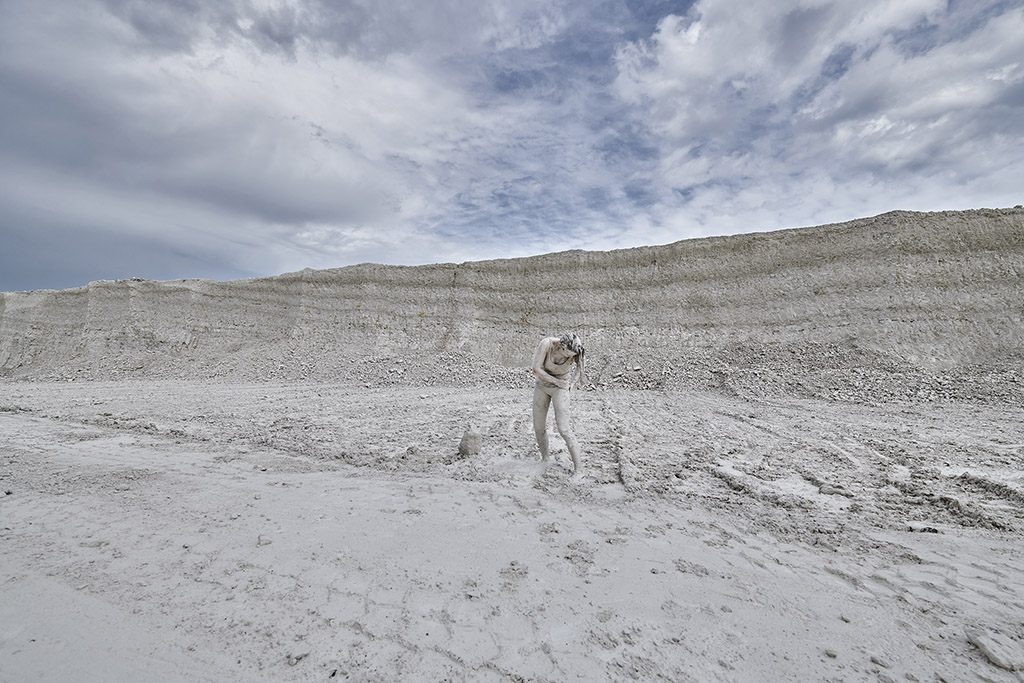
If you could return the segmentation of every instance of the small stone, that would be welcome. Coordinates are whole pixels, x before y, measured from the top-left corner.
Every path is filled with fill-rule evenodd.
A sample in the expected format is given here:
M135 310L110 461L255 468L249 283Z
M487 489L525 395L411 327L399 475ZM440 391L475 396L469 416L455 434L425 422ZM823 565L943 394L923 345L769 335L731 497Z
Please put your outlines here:
M825 650L825 655L830 658L835 660L838 656L837 652L833 650L829 649Z
M476 455L480 453L481 447L482 437L479 431L476 427L471 425L466 431L463 436L458 449L459 454L464 457L471 455Z
M876 656L872 656L869 660L873 663L884 668L891 668L889 663L885 660L881 658Z
M837 495L852 498L853 494L844 490L840 487L828 485L819 486L819 492L823 495Z
M289 666L294 666L304 659L309 656L310 652L304 652L304 653L288 656L287 662Z
M967 632L967 639L980 650L993 665L1008 671L1024 671L1024 648L1016 641L1000 633L981 629L973 629Z

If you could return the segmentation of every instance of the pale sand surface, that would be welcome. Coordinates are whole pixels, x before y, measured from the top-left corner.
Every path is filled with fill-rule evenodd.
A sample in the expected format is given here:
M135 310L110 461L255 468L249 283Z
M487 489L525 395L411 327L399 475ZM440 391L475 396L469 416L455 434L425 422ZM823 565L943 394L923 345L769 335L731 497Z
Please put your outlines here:
M138 381L82 383L7 383L0 389L0 681L544 681L661 680L694 681L1019 681L1024 663L1024 422L1019 406L998 401L856 403L787 396L767 398L694 391L604 389L576 393L574 409L589 474L581 484L569 483L567 454L554 433L557 466L539 472L526 387L365 387L340 384L250 384ZM455 453L463 430L471 422L484 434L482 454L460 461Z
M1021 682L1024 670L1024 208L919 214L899 211L847 223L607 252L569 252L521 259L403 268L369 264L224 283L202 280L97 282L75 290L0 293L0 683L143 681L970 681ZM588 476L571 483L563 442L552 433L557 465L541 473L532 427L529 357L541 337L571 330L584 336L590 390L575 393L573 412ZM470 424L482 434L482 452L460 460L457 445Z

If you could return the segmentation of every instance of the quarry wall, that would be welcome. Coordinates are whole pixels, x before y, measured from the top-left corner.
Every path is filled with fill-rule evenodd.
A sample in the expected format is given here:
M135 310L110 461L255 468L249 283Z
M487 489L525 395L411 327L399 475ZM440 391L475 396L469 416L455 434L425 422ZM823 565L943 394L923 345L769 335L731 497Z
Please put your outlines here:
M591 354L630 349L677 353L742 344L765 345L825 342L881 351L913 363L936 365L965 364L1024 355L1024 209L1001 209L930 213L895 212L841 224L733 236L686 240L667 245L602 252L574 251L517 259L407 267L368 264L245 280L103 281L70 290L3 293L0 297L0 377L102 377L111 372L160 376L222 374L246 365L258 377L261 369L292 363L322 364L343 358L453 351L492 359L509 366L526 364L540 336L570 329L581 333Z

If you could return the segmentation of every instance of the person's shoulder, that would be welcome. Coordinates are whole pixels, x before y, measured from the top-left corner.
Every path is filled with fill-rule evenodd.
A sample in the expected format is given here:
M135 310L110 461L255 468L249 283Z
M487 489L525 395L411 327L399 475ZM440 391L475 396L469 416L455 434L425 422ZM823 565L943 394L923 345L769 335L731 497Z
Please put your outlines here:
M546 355L550 350L558 339L554 337L544 337L539 342L535 352L535 358L538 358L541 354Z

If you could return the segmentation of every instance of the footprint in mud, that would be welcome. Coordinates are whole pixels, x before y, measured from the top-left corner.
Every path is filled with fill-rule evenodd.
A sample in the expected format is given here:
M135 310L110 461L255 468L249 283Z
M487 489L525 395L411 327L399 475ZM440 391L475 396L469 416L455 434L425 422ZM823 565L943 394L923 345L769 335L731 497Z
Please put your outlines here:
M577 575L582 577L588 574L591 570L594 564L595 549L593 545L582 540L578 540L568 545L564 559L568 561L573 567Z
M589 481L586 471L582 470L575 473L568 467L560 463L549 461L545 463L540 463L534 469L531 476L533 488L547 492L552 492L567 486L578 487Z
M559 526L553 522L549 522L538 525L538 532L542 540L551 543L557 542L556 536L561 533Z
M508 566L499 570L499 575L503 578L502 587L507 590L512 590L516 588L518 583L526 578L529 574L529 570L527 565L516 560L512 560Z
M710 575L710 572L705 566L698 563L691 562L681 558L674 561L674 563L676 568L679 572L691 574L702 577Z

